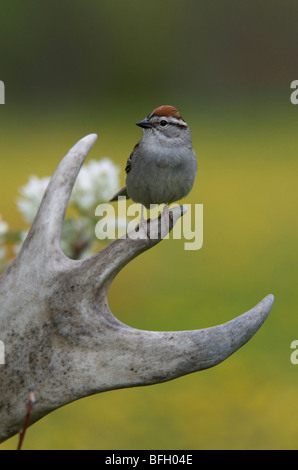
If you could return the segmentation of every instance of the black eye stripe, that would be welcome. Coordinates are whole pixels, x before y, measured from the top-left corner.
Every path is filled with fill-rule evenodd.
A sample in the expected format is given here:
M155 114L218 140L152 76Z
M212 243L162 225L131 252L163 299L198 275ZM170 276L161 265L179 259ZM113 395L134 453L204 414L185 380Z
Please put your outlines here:
M180 127L185 127L185 125L183 124L178 123L180 122L173 122L167 121L167 125L175 126ZM161 124L162 120L161 122L158 124Z
M178 121L174 122L170 120L168 121L165 120L167 119L162 119L159 121L152 122L152 123L154 126L159 125L161 125L161 122L165 121L167 125L182 127L187 127L183 120L181 123ZM152 113L147 116L147 119L150 121L153 116L154 116L153 113ZM165 125L164 126L165 128Z

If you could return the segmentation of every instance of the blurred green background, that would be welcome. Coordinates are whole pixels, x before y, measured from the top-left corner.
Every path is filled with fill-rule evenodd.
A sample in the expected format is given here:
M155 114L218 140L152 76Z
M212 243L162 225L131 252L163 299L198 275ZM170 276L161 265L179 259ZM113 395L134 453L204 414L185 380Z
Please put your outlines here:
M50 2L2 0L0 20L0 78L6 85L6 104L0 106L1 214L13 229L23 223L15 204L18 188L27 182L29 174L51 175L62 157L75 142L88 133L97 132L99 138L89 157L99 159L107 155L122 167L122 184L126 159L142 132L134 124L160 104L176 105L190 126L199 169L195 185L185 203L204 203L204 245L200 251L184 251L183 240L166 240L133 261L118 275L109 293L110 310L122 321L134 327L155 330L180 330L207 327L227 321L248 310L269 293L275 294L275 304L266 322L252 340L223 363L212 369L189 375L161 385L108 392L80 400L52 413L27 430L24 449L298 449L297 401L298 367L290 363L291 341L298 339L297 253L298 153L297 127L298 109L290 101L290 83L298 77L297 53L298 43L297 17L298 3L294 0L224 0L145 1L125 0L54 0ZM16 436L1 445L0 449L15 449L18 441Z

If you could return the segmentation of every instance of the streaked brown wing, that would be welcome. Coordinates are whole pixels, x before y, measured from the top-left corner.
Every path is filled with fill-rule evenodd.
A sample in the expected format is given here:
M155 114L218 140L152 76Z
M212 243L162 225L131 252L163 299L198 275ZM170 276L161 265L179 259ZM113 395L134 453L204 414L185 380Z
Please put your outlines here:
M139 141L135 146L128 159L127 162L125 169L126 173L128 174L130 172L132 164L133 164L134 154L135 151L138 147L140 143Z

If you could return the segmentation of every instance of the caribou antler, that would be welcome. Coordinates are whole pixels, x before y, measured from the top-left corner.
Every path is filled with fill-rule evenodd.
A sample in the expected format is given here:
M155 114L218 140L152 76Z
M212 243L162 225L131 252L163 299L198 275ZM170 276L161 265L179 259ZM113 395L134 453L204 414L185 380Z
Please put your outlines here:
M31 423L57 408L76 399L106 390L152 384L169 380L188 373L212 367L225 359L249 340L261 326L269 313L273 303L273 296L269 295L251 310L227 323L204 330L164 332L138 330L121 323L110 311L107 301L108 290L116 274L131 260L160 241L170 228L165 212L151 224L149 239L143 225L127 237L122 237L92 256L84 260L71 260L62 253L60 246L61 231L66 209L72 188L83 161L97 138L93 133L79 141L61 161L50 182L30 231L17 257L0 278L0 339L5 343L5 364L0 366L0 442L21 430L24 418L24 409L29 392L34 391L36 400L31 417ZM180 218L180 207L173 209L171 219L173 224Z

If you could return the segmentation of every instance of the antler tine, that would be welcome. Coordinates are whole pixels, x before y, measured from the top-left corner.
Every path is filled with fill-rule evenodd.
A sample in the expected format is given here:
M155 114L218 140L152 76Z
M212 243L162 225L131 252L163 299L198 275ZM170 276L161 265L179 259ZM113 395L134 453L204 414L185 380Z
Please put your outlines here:
M149 331L119 328L120 335L116 346L118 353L111 356L111 366L109 370L109 388L120 388L141 385L147 385L170 380L183 375L213 367L222 362L249 341L263 324L270 312L274 301L273 295L268 295L252 309L228 322L205 329L184 331Z
M60 240L63 222L70 195L74 184L81 167L90 150L97 138L97 134L90 134L78 141L68 152L59 164L50 181L45 193L37 214L33 222L29 234L23 246L25 248L34 239L35 252L38 243L43 246L44 250L60 250Z

